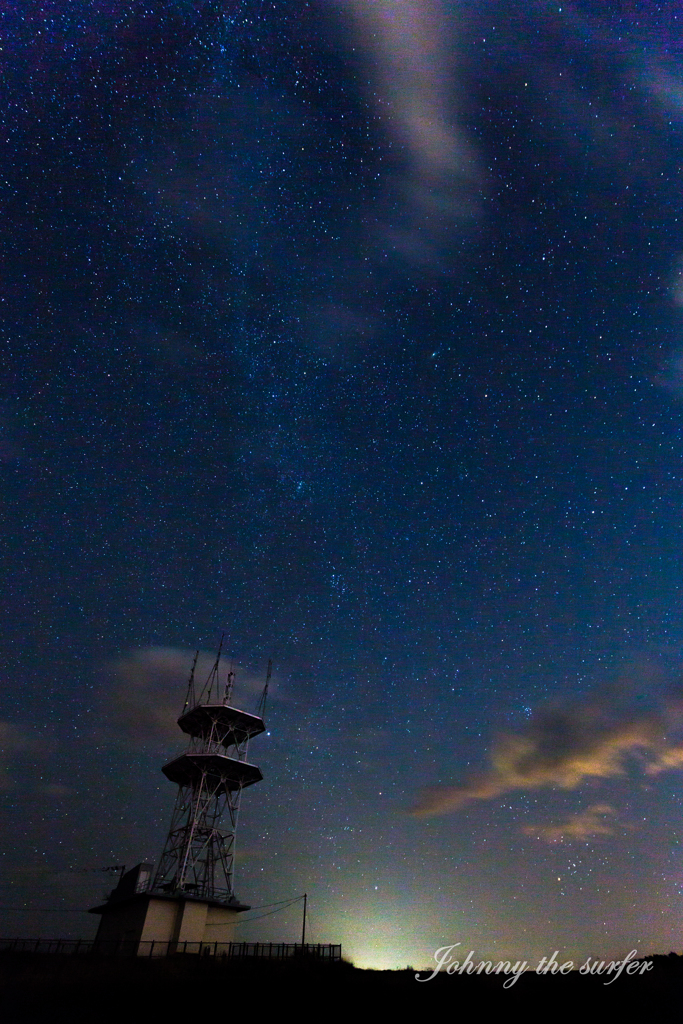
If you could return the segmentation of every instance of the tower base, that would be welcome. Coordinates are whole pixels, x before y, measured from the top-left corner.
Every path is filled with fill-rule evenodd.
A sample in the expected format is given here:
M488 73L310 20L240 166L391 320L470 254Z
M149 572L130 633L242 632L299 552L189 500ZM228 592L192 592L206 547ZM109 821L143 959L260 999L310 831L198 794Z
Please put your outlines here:
M234 930L239 913L249 910L248 906L235 902L231 905L185 895L169 895L139 891L125 892L128 887L118 886L106 904L93 908L90 912L101 916L95 943L104 952L120 951L132 955L166 955L170 952L200 952L203 944L228 943L234 941Z

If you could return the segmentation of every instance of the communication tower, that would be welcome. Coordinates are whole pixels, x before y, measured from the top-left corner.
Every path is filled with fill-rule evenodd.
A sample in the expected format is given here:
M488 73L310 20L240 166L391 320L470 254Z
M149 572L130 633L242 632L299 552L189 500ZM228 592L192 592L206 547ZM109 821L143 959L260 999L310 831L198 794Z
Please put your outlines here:
M264 778L259 768L247 760L249 740L265 731L264 716L272 667L270 662L265 683L255 714L232 706L235 673L230 668L223 688L219 676L221 647L204 685L198 690L195 679L198 654L194 658L185 703L177 724L190 739L185 751L161 768L166 777L179 787L169 831L156 872L151 864L140 864L123 875L105 903L90 912L102 915L96 941L106 946L112 942L133 952L150 949L150 955L160 955L172 949L231 940L238 913L251 909L236 899L233 884L236 828L242 790Z
M256 715L231 706L235 672L230 669L224 689L220 694L219 667L221 653L219 649L216 661L201 691L197 695L195 683L196 655L191 673L185 703L177 725L191 738L185 752L161 768L164 775L179 787L169 831L151 891L178 895L185 894L230 905L236 904L233 885L236 828L242 790L264 779L260 769L247 760L249 740L265 731L263 717L271 669L271 664Z

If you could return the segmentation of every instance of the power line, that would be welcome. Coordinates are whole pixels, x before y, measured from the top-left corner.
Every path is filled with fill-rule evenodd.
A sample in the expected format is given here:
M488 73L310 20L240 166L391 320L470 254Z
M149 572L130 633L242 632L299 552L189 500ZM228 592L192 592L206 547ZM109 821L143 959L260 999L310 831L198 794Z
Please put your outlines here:
M278 913L292 906L303 899L302 895L289 901L286 906L282 906L275 910L269 912L269 913L248 919L241 920L236 923L236 927L240 925L253 922Z
M274 906L278 906L286 903L290 904L294 902L302 900L304 898L303 895L298 897L294 897L287 900L280 901L273 903L254 907L250 907L251 910L261 909L265 909Z
M61 908L23 908L0 906L0 910L15 912L38 912L43 913L47 912L58 913L88 913L89 911L81 909Z
M237 922L238 925L252 922L276 914L302 900L305 896L300 896L285 900L250 908L254 910L275 907L279 909L270 911L269 913L252 918L244 919ZM0 905L0 911L19 912L52 913L88 913L89 911L81 909L67 908L41 908L11 907Z

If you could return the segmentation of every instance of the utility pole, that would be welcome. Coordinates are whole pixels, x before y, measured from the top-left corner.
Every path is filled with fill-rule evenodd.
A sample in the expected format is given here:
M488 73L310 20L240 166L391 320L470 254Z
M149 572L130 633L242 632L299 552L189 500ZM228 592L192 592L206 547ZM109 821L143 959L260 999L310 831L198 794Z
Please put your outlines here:
M307 895L306 893L305 893L303 898L304 902L303 909L302 934L302 951L305 944L306 922Z

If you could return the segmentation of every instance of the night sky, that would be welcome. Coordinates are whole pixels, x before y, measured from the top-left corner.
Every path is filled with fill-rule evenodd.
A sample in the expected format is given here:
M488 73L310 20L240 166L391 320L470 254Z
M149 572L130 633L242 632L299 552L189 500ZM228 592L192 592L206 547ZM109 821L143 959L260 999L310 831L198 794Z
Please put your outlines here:
M458 942L480 956L539 958L559 948L568 957L680 951L683 908L683 619L681 611L683 456L683 61L680 5L673 1L242 0L2 2L0 405L0 829L0 936L92 936L98 920L81 912L113 886L103 867L159 859L175 794L159 767L184 748L176 723L194 650L207 671L223 632L242 704L253 711L271 657L275 663L267 732L249 748L266 781L244 793L238 837L237 897L256 907L308 891L310 941L337 942L359 966L424 965L438 946ZM297 940L300 908L238 927L241 939Z

